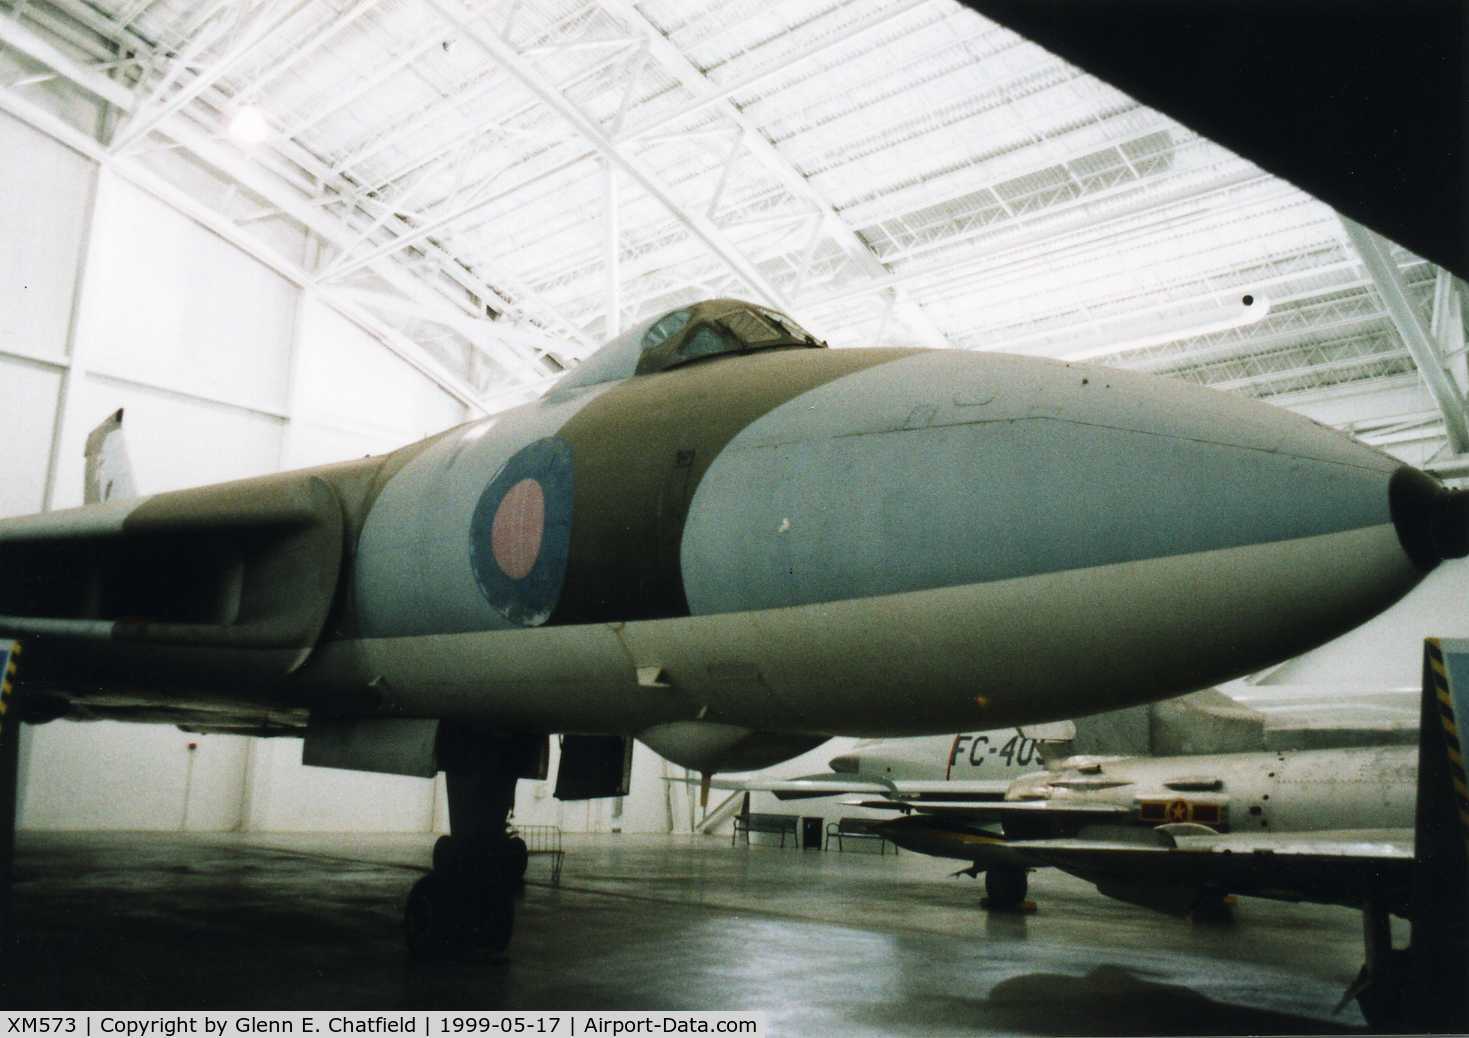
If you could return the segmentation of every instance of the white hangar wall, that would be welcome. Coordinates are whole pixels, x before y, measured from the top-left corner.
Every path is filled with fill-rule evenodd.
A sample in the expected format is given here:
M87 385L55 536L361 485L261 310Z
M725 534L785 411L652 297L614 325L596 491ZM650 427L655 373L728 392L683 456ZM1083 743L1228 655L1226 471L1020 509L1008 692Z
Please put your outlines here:
M348 458L393 448L463 420L463 406L355 325L192 219L8 115L0 114L0 239L11 246L0 251L0 406L6 450L0 453L0 515L25 514L47 506L66 507L81 503L82 445L89 429L118 406L126 408L129 446L141 491L154 492ZM26 729L21 826L29 828L232 829L237 827L414 830L433 824L433 787L428 781L302 769L299 741L189 735L168 726L59 722Z
M0 405L7 450L0 452L0 516L80 504L85 435L108 412L125 407L129 448L141 492L150 493L346 459L386 451L464 420L463 406L342 315L183 213L12 117L0 112L0 241L14 244L0 252ZM299 740L192 735L167 725L57 722L23 729L20 825L30 829L428 831L448 828L442 781L305 768ZM555 747L550 781L521 783L515 815L525 824L552 824L570 831L688 831L696 790L662 781L664 774L683 774L638 744L632 797L564 805L553 798Z

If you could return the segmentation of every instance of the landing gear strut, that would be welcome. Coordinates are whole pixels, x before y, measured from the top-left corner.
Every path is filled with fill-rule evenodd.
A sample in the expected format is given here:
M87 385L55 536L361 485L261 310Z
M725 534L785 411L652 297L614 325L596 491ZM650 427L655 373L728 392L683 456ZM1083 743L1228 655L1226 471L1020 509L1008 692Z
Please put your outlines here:
M1211 890L1201 894L1189 912L1190 921L1205 925L1226 925L1232 923L1234 919L1233 901L1228 895Z
M503 952L513 932L515 898L522 885L528 856L525 841L506 833L506 819L513 806L517 780L527 772L527 753L538 753L542 745L460 735L451 742L441 737L440 755L446 771L451 834L441 837L434 847L432 870L411 889L405 912L405 928L409 951L415 959L430 960L455 956Z
M1410 988L1414 975L1413 964L1414 954L1411 948L1393 948L1388 912L1379 899L1369 898L1363 906L1364 941L1366 952L1366 961L1353 984L1349 987L1337 1009L1354 997L1365 1019L1372 1028L1395 1029L1410 1026L1413 1019L1413 1003Z

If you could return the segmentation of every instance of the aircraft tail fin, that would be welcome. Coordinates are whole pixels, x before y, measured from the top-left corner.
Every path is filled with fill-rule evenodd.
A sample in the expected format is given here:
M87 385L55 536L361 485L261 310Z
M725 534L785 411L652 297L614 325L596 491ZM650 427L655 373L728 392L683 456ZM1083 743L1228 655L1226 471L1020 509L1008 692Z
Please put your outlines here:
M124 410L120 407L89 434L85 446L84 504L92 504L135 497L137 492L122 430Z
M1143 756L1151 754L1152 748L1150 705L1143 705L1084 716L1074 720L1076 731L1072 749L1075 754L1085 756Z
M1266 716L1213 688L1207 688L1178 698L1153 704L1149 706L1150 752L1156 756L1169 756L1247 752L1258 752L1266 749Z
M1035 740L1041 764L1048 768L1055 766L1058 762L1074 755L1077 730L1074 721L1062 721L1046 724L1021 726L1018 730L1023 737Z
M1256 751L1264 749L1264 716L1211 687L1170 701L1130 707L1084 716L1068 722L1022 727L1023 735L1038 740L1043 759L1053 761L1074 755L1091 757L1124 756L1159 756Z
M1072 757L1115 757L1148 756L1152 754L1152 743L1150 706L1146 704L1079 717L1073 720L1048 724L1020 726L1022 736L1037 740L1037 748L1046 767L1059 766L1059 762Z

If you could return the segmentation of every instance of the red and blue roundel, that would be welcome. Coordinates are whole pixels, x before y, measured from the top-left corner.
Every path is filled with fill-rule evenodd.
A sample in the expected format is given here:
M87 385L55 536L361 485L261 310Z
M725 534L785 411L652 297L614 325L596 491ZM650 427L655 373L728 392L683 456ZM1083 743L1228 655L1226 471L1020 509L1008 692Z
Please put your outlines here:
M526 627L545 624L559 600L569 557L573 485L571 448L565 441L552 436L529 444L509 459L481 494L470 524L470 561L478 586L490 604L508 620Z

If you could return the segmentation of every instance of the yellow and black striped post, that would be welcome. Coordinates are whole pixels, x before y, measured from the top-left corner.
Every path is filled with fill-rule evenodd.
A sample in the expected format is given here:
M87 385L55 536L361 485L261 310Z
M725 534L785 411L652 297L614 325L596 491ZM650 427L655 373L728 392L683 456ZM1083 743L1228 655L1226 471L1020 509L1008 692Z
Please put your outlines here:
M1466 776L1460 720L1469 720L1469 641L1431 638L1425 641L1419 741L1419 764L1412 899L1412 982L1408 992L1418 1018L1412 1024L1429 1032L1469 1032L1469 886L1469 781Z
M1469 779L1466 775L1464 755L1460 735L1459 718L1469 719L1469 710L1457 707L1441 639L1427 639L1425 645L1426 675L1432 690L1432 705L1437 714L1437 726L1442 732L1444 753L1453 800L1462 835L1469 850ZM1463 675L1459 684L1464 685ZM1460 699L1464 698L1462 689Z
M9 711L14 691L18 660L21 650L21 646L19 642L12 641L4 644L3 665L0 672L0 697L0 719L5 718Z

